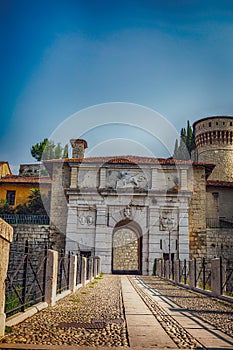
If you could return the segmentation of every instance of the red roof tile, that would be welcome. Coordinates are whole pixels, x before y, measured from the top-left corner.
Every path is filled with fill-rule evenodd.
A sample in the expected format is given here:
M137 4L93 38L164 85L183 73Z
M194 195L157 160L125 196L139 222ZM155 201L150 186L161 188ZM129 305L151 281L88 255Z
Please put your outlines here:
M79 163L100 163L121 164L143 164L147 165L151 164L158 165L182 165L205 166L214 168L214 164L202 163L193 162L190 160L179 160L172 158L159 158L147 157L127 155L125 156L114 156L96 157L78 158L55 159L49 160L44 161L45 165L49 163L61 163L65 162L74 163L78 162Z
M43 183L44 184L49 184L51 183L51 179L49 177L41 176L42 177L36 176L29 176L11 175L6 175L6 176L0 179L0 184L3 183L12 183L37 184Z

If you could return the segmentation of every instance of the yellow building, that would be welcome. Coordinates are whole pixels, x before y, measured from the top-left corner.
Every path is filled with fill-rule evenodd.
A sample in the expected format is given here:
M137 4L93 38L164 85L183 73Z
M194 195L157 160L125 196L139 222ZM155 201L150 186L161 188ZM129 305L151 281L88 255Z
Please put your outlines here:
M2 161L0 163L0 179L5 176L7 175L11 175L12 174L9 166L8 162Z
M28 202L28 198L31 194L31 190L36 188L40 190L42 194L48 195L50 191L51 185L51 181L49 177L30 176L12 175L10 174L0 178L0 199L5 200L13 209L19 205Z

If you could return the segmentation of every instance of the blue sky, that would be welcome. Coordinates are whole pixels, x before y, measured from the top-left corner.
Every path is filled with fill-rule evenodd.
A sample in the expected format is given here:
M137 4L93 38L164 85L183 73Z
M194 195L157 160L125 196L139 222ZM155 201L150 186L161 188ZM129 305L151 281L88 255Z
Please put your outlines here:
M185 125L187 118L192 122L198 119L210 115L233 115L233 109L233 5L233 1L157 0L132 1L82 0L0 0L0 115L1 119L0 138L1 160L9 161L12 166L34 161L30 154L30 146L50 136L59 124L78 111L96 104L112 102L127 102L142 105L157 111L165 117L179 130ZM113 131L117 140L120 133L120 129ZM100 131L104 140L105 131Z

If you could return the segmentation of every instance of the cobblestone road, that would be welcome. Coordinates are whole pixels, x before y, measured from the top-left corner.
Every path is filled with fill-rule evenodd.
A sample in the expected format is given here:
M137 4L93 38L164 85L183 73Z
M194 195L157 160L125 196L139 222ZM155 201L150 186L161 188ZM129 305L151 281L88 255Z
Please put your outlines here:
M128 346L125 321L123 313L121 293L121 288L120 277L107 275L100 279L95 279L94 282L63 299L57 302L55 306L47 308L18 325L13 327L11 332L7 334L3 340L3 343L12 343L58 345L99 346L106 346L110 347L117 346Z
M108 347L129 347L125 320L122 302L121 277L114 275L104 275L104 277L96 280L92 283L56 303L56 305L43 310L37 314L18 325L13 327L9 333L3 338L2 343L9 344L28 344L64 346L71 345L75 346ZM151 276L138 276L137 278L142 281L165 297L170 299L180 307L199 317L204 320L209 322L229 336L233 337L233 304L223 302L188 290ZM158 321L165 330L174 343L174 348L200 348L197 341L191 336L176 322L168 317L162 309L153 305L152 312ZM142 294L142 299L146 299L142 288L141 293L136 287L137 293ZM135 284L138 280L130 277L131 283ZM147 298L149 306L156 304ZM129 316L132 318L133 314Z
M233 304L226 302L221 301L214 298L211 298L202 294L193 292L186 289L152 276L140 276L140 280L141 280L164 296L168 298L174 302L179 306L184 309L206 321L212 324L217 328L221 330L225 333L233 337Z

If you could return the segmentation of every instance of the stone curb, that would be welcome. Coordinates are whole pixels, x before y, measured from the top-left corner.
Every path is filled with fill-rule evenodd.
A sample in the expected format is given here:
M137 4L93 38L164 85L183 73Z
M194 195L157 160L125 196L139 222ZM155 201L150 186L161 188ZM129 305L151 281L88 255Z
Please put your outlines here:
M7 327L11 327L16 325L22 322L28 318L32 316L38 312L48 307L48 303L46 302L41 302L35 305L34 305L23 312L20 312L15 315L8 317L6 321L6 325ZM66 290L56 296L56 302L71 294L71 292L70 290ZM80 285L76 286L77 290L82 287L81 283Z
M17 325L17 324L22 322L26 319L32 316L38 312L48 307L48 303L46 302L41 302L29 308L23 312L18 313L15 315L9 317L6 321L6 325L7 327L11 327Z
M28 350L26 349L35 350L85 350L92 350L96 349L103 350L122 350L120 349L128 350L126 349L142 350L142 346L130 347L101 347L103 346L99 347L77 346L68 346L60 345L62 346L56 345L47 345L21 344L0 344L0 349L13 349ZM173 350L177 350L177 347L172 347L166 348L165 349ZM151 350L151 347L144 347L143 345L143 350Z

